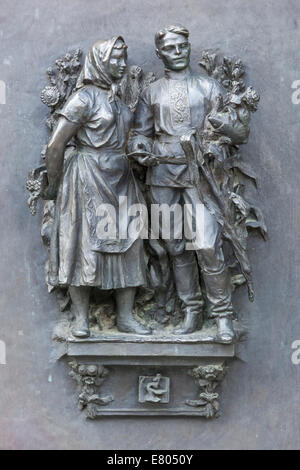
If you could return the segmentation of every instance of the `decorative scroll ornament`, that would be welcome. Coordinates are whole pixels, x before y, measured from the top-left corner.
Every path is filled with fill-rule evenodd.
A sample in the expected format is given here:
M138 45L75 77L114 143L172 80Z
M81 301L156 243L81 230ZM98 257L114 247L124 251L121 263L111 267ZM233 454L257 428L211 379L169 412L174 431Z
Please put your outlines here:
M107 395L99 395L98 391L108 374L108 370L102 366L89 364L81 364L74 360L68 363L71 369L69 375L77 382L79 391L78 400L78 405L80 410L85 410L87 418L94 419L97 415L97 410L99 406L105 406L112 402L114 398L111 394Z
M227 369L224 364L220 364L216 365L208 365L196 367L189 371L189 375L193 377L200 390L199 393L199 399L193 400L188 399L184 402L189 406L194 407L199 407L201 409L201 414L207 418L218 417L220 408L218 398L219 400L219 394L215 392L216 388L223 379Z

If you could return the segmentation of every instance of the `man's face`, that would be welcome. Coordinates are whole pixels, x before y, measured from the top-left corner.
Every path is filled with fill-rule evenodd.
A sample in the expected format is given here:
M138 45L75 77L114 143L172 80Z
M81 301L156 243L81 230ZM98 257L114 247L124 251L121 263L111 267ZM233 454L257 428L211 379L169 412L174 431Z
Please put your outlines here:
M171 70L176 71L182 70L188 67L190 59L190 44L187 38L180 34L168 32L160 42L159 46L156 52L158 56L163 62L166 68Z

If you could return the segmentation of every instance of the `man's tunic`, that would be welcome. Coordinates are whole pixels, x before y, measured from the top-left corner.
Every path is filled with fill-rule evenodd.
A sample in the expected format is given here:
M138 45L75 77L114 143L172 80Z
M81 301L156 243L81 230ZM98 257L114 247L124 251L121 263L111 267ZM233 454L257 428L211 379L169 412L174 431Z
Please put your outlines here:
M143 142L147 150L159 155L165 155L184 156L180 143L180 138L184 133L192 128L203 128L204 122L207 115L211 110L218 95L224 95L225 91L218 82L209 77L201 75L195 75L189 69L182 73L174 72L167 70L164 77L149 85L142 94L137 109L135 119L135 125L132 133L131 148L137 150L137 143ZM176 187L182 188L191 186L187 165L162 164L148 169L146 183L152 186ZM245 132L241 125L233 123L237 140L244 140Z

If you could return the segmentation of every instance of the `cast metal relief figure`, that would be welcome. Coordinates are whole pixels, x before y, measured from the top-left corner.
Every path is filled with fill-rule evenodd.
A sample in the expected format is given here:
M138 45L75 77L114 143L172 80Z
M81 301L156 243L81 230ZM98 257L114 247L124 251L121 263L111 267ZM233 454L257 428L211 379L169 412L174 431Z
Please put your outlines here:
M57 286L68 286L76 317L72 332L75 337L89 337L88 315L90 288L95 286L105 290L114 289L116 294L117 316L117 326L120 331L146 335L152 331L137 322L132 315L136 287L146 283L143 242L139 237L112 241L97 239L97 209L104 204L109 204L118 209L119 196L127 196L128 204L143 203L143 198L134 178L130 164L125 154L125 147L133 116L128 106L122 101L118 84L124 75L127 59L126 45L122 37L115 37L107 41L99 41L93 45L86 59L76 85L76 89L59 112L60 117L46 150L46 162L49 185L43 197L50 199L56 197L55 213L50 245L49 274L50 284ZM66 146L74 136L76 148L66 156ZM128 223L123 217L120 223Z
M179 25L166 27L155 36L156 51L165 68L165 76L157 81L152 71L144 73L140 66L127 66L127 47L120 36L94 44L81 67L79 50L56 61L57 73L51 67L47 72L50 85L44 88L40 99L52 110L46 122L52 133L48 144L41 154L47 164L31 172L27 185L31 195L28 201L32 214L36 213L36 203L39 196L45 199L41 234L49 255L46 267L46 278L49 291L55 290L62 312L72 306L71 315L63 313L67 326L54 332L53 339L66 340L70 333L77 338L89 337L93 309L94 291L98 291L96 304L114 293L115 301L110 306L110 315L116 315L116 325L119 332L147 335L154 329L148 312L164 310L161 323L153 325L158 334L186 335L201 330L207 315L215 320L217 328L216 342L231 343L235 338L232 321L232 289L246 281L251 301L253 294L250 264L246 253L247 227L258 228L266 236L266 229L260 209L242 197L243 184L240 180L241 175L255 182L255 176L249 165L240 158L239 145L247 142L251 112L256 111L259 97L252 87L245 88L243 81L244 68L241 62L224 57L220 65L215 54L203 51L200 63L206 70L206 75L195 74L190 68L189 30ZM128 231L129 219L120 203L122 198L127 197L126 208L145 204L144 195L147 199L149 214L153 205L167 204L171 211L176 205L182 208L180 225L184 225L184 234L177 236L174 218L169 238L163 238L159 225L156 240L149 239L143 243L140 230ZM117 223L115 236L107 237L98 229L104 214L103 207L113 208ZM233 277L227 266L236 266L223 251L223 238L231 243L233 254L240 269ZM173 305L181 305L184 320L178 326L178 312ZM194 217L201 206L201 218ZM158 229L151 225L151 233ZM101 330L99 313L97 321ZM127 236L120 239L120 232Z
M182 139L185 135L197 134L197 144L200 151L206 141L208 148L207 155L218 161L218 156L211 149L212 143L221 153L225 151L224 144L229 144L233 147L247 142L249 131L249 110L245 119L228 106L224 111L219 101L226 97L226 92L219 82L213 78L193 73L189 66L191 49L188 30L181 25L167 27L158 32L155 37L156 53L165 66L165 76L151 84L141 95L135 117L135 123L129 147L133 155L141 164L149 167L147 171L147 183L150 187L150 199L152 204L189 205L196 215L197 206L203 206L203 214L200 225L193 215L189 232L192 233L192 224L196 224L196 231L203 236L197 238L197 246L192 250L186 250L186 239L176 237L173 229L173 239L163 240L171 259L177 294L183 304L184 318L182 326L175 330L175 334L189 334L202 327L204 301L199 281L197 259L199 264L209 306L209 314L216 320L218 331L216 339L227 344L233 341L235 335L232 322L233 311L231 293L232 289L230 277L225 261L222 246L222 225L231 232L227 238L235 241L234 252L246 265L247 259L234 230L220 210L217 203L223 207L222 193L216 202L208 195L213 191L215 197L218 190L217 183L217 171L211 179L209 188L208 181L196 181L194 176L200 172L196 161L200 154L194 156L195 167L182 163L182 157L190 152L183 150L185 145ZM242 273L250 278L248 266ZM240 196L232 192L231 198ZM163 163L164 157L168 157L165 164L158 164Z

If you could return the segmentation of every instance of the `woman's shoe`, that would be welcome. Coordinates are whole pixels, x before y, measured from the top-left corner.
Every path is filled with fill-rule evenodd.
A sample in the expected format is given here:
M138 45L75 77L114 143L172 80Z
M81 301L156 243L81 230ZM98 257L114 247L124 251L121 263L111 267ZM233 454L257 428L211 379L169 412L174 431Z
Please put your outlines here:
M72 335L79 338L86 338L90 336L90 332L87 318L86 318L82 316L79 316L75 318L74 324L72 328Z
M123 315L122 313L122 315L118 315L117 321L117 325L118 329L120 332L131 333L141 335L150 335L152 334L152 330L138 322L133 316L132 314Z

